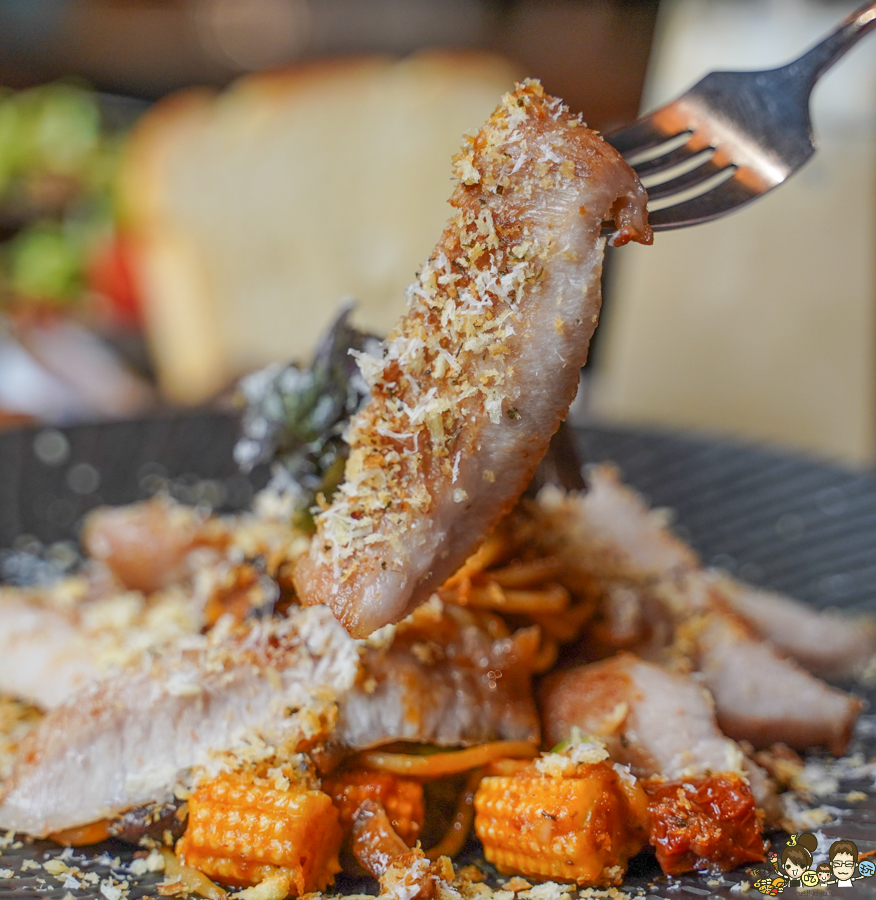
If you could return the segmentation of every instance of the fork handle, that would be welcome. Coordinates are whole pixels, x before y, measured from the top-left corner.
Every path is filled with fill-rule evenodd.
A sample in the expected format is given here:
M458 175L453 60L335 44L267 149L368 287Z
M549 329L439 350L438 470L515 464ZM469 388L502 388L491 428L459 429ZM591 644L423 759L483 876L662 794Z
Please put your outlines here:
M847 16L833 32L798 59L788 65L785 69L801 82L801 86L810 91L817 80L853 46L861 38L876 27L876 2L871 2Z

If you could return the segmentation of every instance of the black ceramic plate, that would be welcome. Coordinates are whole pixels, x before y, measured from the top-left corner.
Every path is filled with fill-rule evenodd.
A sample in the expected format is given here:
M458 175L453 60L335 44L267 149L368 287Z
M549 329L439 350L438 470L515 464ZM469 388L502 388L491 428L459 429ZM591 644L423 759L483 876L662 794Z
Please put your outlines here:
M582 458L589 462L613 460L628 481L654 505L674 508L677 530L694 545L706 563L724 568L749 581L787 592L813 605L876 612L876 474L849 471L813 460L745 446L634 430L587 427L575 431ZM223 416L206 414L40 431L19 431L0 435L0 549L0 577L13 581L29 579L43 567L66 565L82 514L100 503L128 503L168 486L182 500L225 508L243 507L264 479L264 472L248 480L236 473L231 457L235 424ZM840 820L822 829L824 840L855 839L861 852L876 848L876 795L873 771L865 770L819 801L836 808ZM745 870L715 880L698 875L667 881L646 861L634 861L626 886L658 897L702 896L739 897L738 882L753 880ZM24 859L44 860L60 850L40 842L0 849L0 869L13 869L13 877L0 880L0 900L43 894L60 899L69 889L43 870L20 870ZM107 879L117 856L116 873L131 883L131 898L154 893L155 875L138 880L124 875L124 863L132 858L121 844L90 849L76 864ZM852 746L869 760L876 756L876 717L864 715ZM843 897L876 896L876 876L840 893ZM99 888L85 886L70 893L83 900L100 897ZM858 790L868 795L865 801L849 803L847 793ZM35 549L47 562L36 563Z

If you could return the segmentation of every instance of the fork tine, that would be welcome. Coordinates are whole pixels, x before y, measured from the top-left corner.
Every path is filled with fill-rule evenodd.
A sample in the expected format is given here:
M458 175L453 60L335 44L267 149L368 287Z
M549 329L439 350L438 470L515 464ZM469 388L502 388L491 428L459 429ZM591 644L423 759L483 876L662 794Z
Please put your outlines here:
M704 222L717 218L758 197L764 192L756 186L749 186L744 181L738 169L733 176L714 189L692 199L654 211L649 213L649 223L654 230L670 230Z
M632 167L640 178L646 178L651 175L659 173L696 158L702 156L704 160L711 157L715 152L712 147L703 147L695 148L690 141L662 155L638 164L633 164Z
M646 188L650 202L665 198L702 184L722 172L726 172L732 166L720 166L709 160L695 168L677 177Z
M626 156L652 148L670 140L682 132L671 133L657 126L653 116L649 117L613 133L605 136L605 140L617 149L621 154Z

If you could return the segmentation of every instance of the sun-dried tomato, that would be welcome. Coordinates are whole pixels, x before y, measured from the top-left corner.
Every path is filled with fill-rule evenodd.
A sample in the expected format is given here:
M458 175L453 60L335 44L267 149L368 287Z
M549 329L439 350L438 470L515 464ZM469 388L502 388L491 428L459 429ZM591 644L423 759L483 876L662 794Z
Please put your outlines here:
M715 867L725 872L739 865L763 860L766 848L762 833L762 814L758 812L749 786L739 775L725 774L681 782L652 783L648 788L651 823L650 842L655 848L658 861L666 874L676 874Z

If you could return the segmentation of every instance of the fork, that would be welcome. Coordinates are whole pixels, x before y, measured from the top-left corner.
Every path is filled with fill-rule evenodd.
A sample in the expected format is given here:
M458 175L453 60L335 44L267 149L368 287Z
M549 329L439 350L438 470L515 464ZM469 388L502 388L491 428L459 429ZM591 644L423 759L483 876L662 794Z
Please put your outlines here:
M767 193L799 170L815 151L808 101L816 81L865 34L876 27L876 2L872 2L847 17L832 33L792 63L767 71L711 72L676 100L627 127L605 136L607 141L620 151L644 182L649 196L649 222L655 231L681 228L716 219Z

